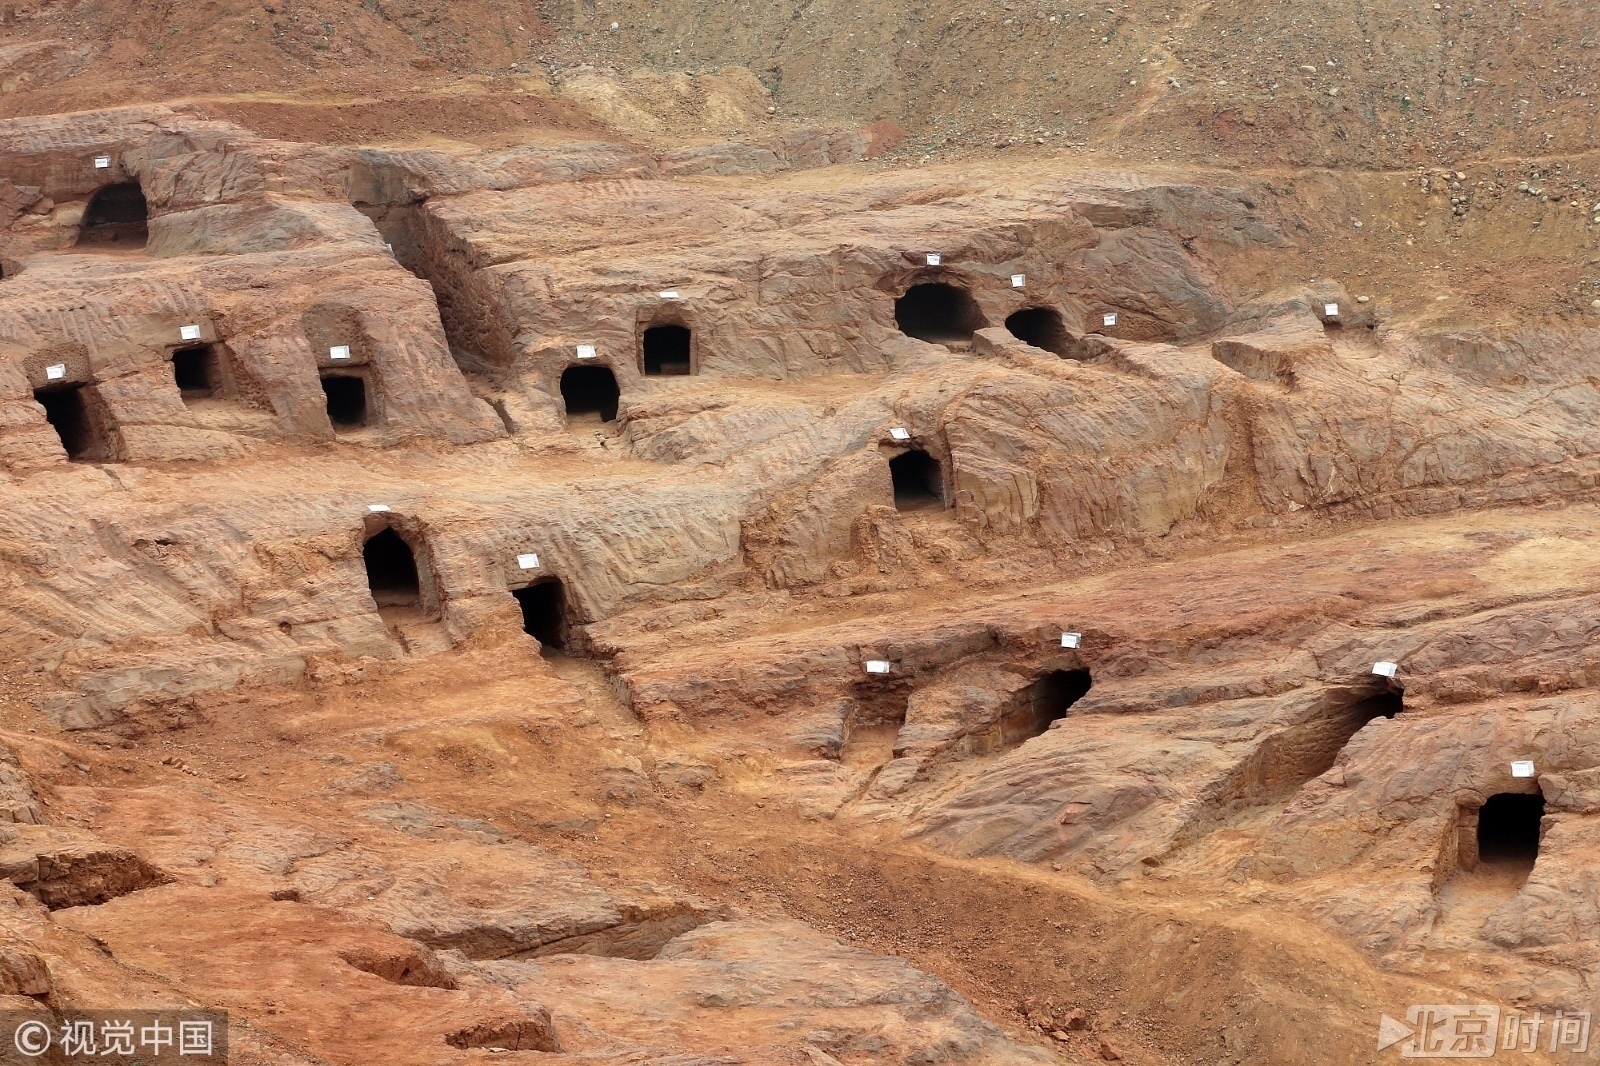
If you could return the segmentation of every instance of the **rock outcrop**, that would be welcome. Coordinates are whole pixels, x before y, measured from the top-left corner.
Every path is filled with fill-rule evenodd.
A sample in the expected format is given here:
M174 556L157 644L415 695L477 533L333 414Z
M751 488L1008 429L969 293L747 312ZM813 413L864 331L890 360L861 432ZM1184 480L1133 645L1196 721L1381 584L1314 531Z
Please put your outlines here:
M1580 321L1450 314L1425 287L1375 299L1359 289L1280 177L1059 167L814 170L877 157L894 130L816 131L667 148L606 138L510 148L352 147L273 140L183 106L0 120L0 909L0 998L31 1010L203 1001L234 1013L241 1062L465 1062L500 1050L577 1063L1020 1064L1062 1060L1352 1062L1372 1044L1366 1012L1428 996L1577 1010L1600 971L1595 882L1600 442L1599 331ZM658 125L677 87L582 70L562 84L563 99ZM767 90L730 70L697 107L734 110Z

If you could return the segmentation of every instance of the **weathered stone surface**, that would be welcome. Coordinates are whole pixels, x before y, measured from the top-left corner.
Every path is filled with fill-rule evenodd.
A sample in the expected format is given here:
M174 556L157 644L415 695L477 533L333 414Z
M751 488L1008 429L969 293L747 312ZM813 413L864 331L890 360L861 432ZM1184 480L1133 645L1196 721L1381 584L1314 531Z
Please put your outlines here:
M864 1057L880 1063L951 1063L1014 1064L1050 1062L1050 1055L1012 1041L980 1018L962 996L901 960L870 955L792 922L716 922L676 938L651 962L566 956L529 963L494 963L483 967L489 976L522 994L564 1003L556 1018L558 1028L570 1021L636 1048L686 1048L702 1053L728 1048L743 1061L789 1061L782 1052L812 1047L843 1061Z
M31 782L10 752L0 745L0 823L11 822L34 824L42 824L45 819Z
M27 252L0 299L10 360L0 360L0 436L19 479L7 483L8 539L37 545L45 528L73 567L27 548L16 647L55 674L58 721L81 727L220 687L296 681L315 657L414 659L514 626L509 558L536 547L567 583L574 623L595 623L659 596L717 597L751 576L778 590L906 572L999 551L1074 552L1087 542L1136 543L1198 522L1267 523L1301 508L1373 515L1516 499L1596 479L1592 414L1600 400L1579 382L1529 419L1528 400L1585 359L1591 336L1557 344L1540 333L1367 331L1371 313L1327 285L1235 306L1212 267L1170 234L1221 222L1218 249L1281 247L1276 219L1247 195L1195 186L1065 178L1002 191L976 183L959 195L924 178L863 178L820 201L806 188L745 195L672 181L624 150L522 150L485 156L295 148L155 108L82 120L15 120L0 136L18 184L65 205L104 179L83 170L83 151L113 150L116 178L138 176L152 205L152 244L142 257ZM558 380L583 342L621 385L617 461L644 461L587 487L492 490L455 480L444 457L421 476L390 477L356 460L309 485L292 460L265 459L248 507L178 513L159 504L177 484L139 464L256 456L287 441L335 440L317 380L341 340L371 390L374 424L337 440L376 445L429 440L481 447L510 425L521 449L569 455L582 446L564 424ZM387 503L424 554L426 628L381 624L354 565L369 502ZM897 529L866 511L886 505L884 431L902 424L936 460L961 529ZM30 392L53 359L92 391L106 424L102 473L68 467ZM914 282L939 280L967 287L991 324L969 351L910 339L894 327L894 297ZM179 396L168 360L180 325L197 324L233 368L223 396L195 402ZM1062 359L1004 339L998 325L1015 309L1054 306L1092 359ZM670 320L693 328L697 374L676 380L641 374L640 330ZM829 381L829 403L777 389L752 402L749 382ZM1213 352L1279 383L1292 367L1293 389L1261 392L1217 362ZM86 571L119 575L96 613L83 610ZM74 533L37 489L74 483ZM397 265L352 200L373 216L403 262L429 277L440 301ZM1352 309L1340 329L1327 330L1314 312L1329 297ZM640 221L626 246L610 247L618 209ZM211 501L228 499L226 477L185 485ZM488 464L517 483L518 452L500 450ZM692 487L666 471L699 462ZM1516 366L1491 382L1484 367L1510 359ZM937 245L945 259L930 269L918 258Z
M45 960L32 949L21 945L3 944L0 948L0 995L37 996L47 996L52 989L49 970Z
M1322 336L1313 332L1293 333L1284 332L1247 335L1216 340L1212 345L1212 354L1220 362L1250 379L1292 390L1302 374L1312 372L1318 362L1331 363L1336 357L1335 348Z
M439 949L456 950L475 960L563 953L599 954L648 959L673 937L710 919L711 911L693 901L645 893L615 893L599 887L579 865L533 848L511 844L490 847L462 842L437 846L427 859L388 864L379 856L344 851L297 862L293 879L302 900L340 909L386 926L399 935Z
M1223 875L1232 890L1300 909L1373 953L1408 959L1422 943L1492 953L1496 945L1559 948L1568 964L1588 973L1597 932L1580 888L1589 879L1592 751L1593 596L1573 594L1591 571L1575 529L1519 516L1504 524L1461 521L1446 538L1360 535L1274 558L1262 582L1239 580L1256 565L1244 554L1158 567L1140 581L1088 586L1068 604L1041 590L983 601L978 617L949 602L935 621L911 603L885 614L805 628L769 626L702 659L683 641L650 640L624 657L638 708L662 707L678 720L718 722L789 752L771 787L809 817L860 818L900 825L916 839L958 856L1003 856L1117 881ZM1544 792L1549 812L1533 876L1503 891L1499 874L1461 870L1463 811L1498 792ZM1032 737L993 736L1020 689L1050 669L1088 667L1094 686L1052 727ZM871 764L851 761L851 722L869 707L860 662L887 657L901 681L904 716ZM1557 1000L1577 994L1577 979L1535 969L1495 977L1497 992ZM1500 560L1463 573L1460 553L1482 547ZM1480 596L1491 574L1516 583L1513 597ZM1369 673L1381 658L1403 664L1397 686ZM1536 764L1538 783L1509 776L1512 760ZM1092 652L1055 647L1069 627ZM1382 622L1377 630L1348 626L1351 611ZM1484 911L1476 900L1484 892L1504 892ZM1561 563L1524 571L1534 555ZM742 706L766 709L758 722L740 714Z
M353 1026L372 1027L375 1039L366 1042L366 1054L393 1055L424 1063L459 1062L459 1048L489 1046L462 1035L476 1033L519 1042L521 1049L559 1051L562 1045L546 1008L526 996L514 996L480 982L458 990L455 975L438 971L430 983L395 982L393 974L375 972L349 962L347 955L362 959L403 957L416 951L416 945L321 908L290 902L265 902L261 896L169 885L138 908L118 904L72 913L68 921L109 945L118 956L172 982L208 989L208 1002L254 1016L254 1026L272 1038L310 1051L313 1059L341 1046ZM184 913L191 916L180 935L162 942L146 936L151 919L161 915L176 923ZM314 1010L299 1009L307 996L317 1004ZM259 947L264 938L278 946L265 953Z
M127 849L108 844L81 830L37 825L0 826L0 876L28 892L52 909L93 905L170 880L167 876Z
M398 985L452 989L459 987L456 981L432 951L420 944L392 943L380 945L363 944L351 947L341 952L341 958L356 968Z
M181 108L143 107L0 121L0 626L8 757L0 762L1 868L58 912L7 898L0 995L105 1005L123 988L227 1005L261 1061L464 1062L496 1047L595 1063L1044 1062L928 973L759 914L799 914L938 969L998 1018L1026 1017L1018 988L1078 996L1054 1044L1066 1055L1158 1061L1352 1061L1370 1048L1370 1009L1436 995L1570 1008L1600 976L1594 865L1597 640L1598 332L1577 316L1455 314L1420 283L1361 302L1351 290L1368 262L1327 236L1284 175L1093 169L1080 165L788 172L872 158L903 133L778 127L748 71L623 78L590 67L544 89L641 130L669 128L686 92L720 127L700 143L351 148L276 142ZM1492 795L1546 798L1540 854L1524 868L1479 855L1475 830ZM137 180L150 210L144 246L95 247L90 200L105 183ZM370 538L392 533L412 553L414 604L363 558ZM688 329L686 373L650 372L646 330ZM896 499L892 459L915 448L934 466L918 505ZM1093 675L1083 698L1041 713L1035 689L1056 672ZM335 417L323 382L360 377L366 425ZM208 347L205 388L179 386L184 326ZM548 577L564 583L550 616L512 594ZM903 296L943 283L957 326ZM71 386L83 402L79 440L49 389ZM1400 210L1364 232L1398 243ZM1280 1016L1315 1002L1317 1030Z
M5 881L0 881L0 1001L6 1009L33 1012L61 1002L111 1004L126 996L136 996L156 1009L182 1005L183 1000L148 974L138 973L105 952L104 948L66 925L72 915L91 913L95 908L49 911L38 899Z

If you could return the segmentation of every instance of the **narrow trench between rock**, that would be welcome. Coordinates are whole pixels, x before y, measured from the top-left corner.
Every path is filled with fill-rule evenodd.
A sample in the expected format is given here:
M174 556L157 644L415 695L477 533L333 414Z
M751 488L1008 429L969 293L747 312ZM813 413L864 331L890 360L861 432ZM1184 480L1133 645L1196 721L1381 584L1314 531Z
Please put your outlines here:
M1174 848L1186 847L1217 828L1251 817L1253 812L1277 806L1292 798L1304 785L1330 770L1347 744L1367 725L1378 718L1393 718L1404 710L1403 695L1397 691L1328 694L1323 703L1298 722L1276 729L1264 737L1223 782L1185 828L1174 837Z

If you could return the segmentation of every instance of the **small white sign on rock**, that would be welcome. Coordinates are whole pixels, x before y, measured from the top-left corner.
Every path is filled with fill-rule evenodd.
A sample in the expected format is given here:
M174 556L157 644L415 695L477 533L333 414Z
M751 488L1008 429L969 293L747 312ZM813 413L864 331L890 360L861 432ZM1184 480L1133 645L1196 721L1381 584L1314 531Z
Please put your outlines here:
M868 674L879 675L885 675L890 673L892 669L892 665L890 662L881 660L870 660L865 663L865 669Z
M200 339L202 331L200 325L196 324L184 325L180 327L180 339L184 341L191 341Z
M940 266L942 263L942 255L938 253L926 253L926 265L931 266Z
M94 158L93 162L95 169L106 169L110 168L112 164L112 160L110 156L101 155Z
M677 300L681 297L676 290L665 290L658 293L659 300Z
M909 431L901 427L892 427L889 432L892 439L898 441L909 441L911 438Z
M349 360L351 357L351 351L350 346L346 345L331 346L328 353L331 360Z
M1373 675L1392 679L1396 676L1398 669L1397 663L1385 661L1381 661L1374 664L1371 671Z
M64 379L66 372L66 364L54 364L46 367L45 372L47 380L59 380Z
M1511 773L1514 778L1531 778L1536 775L1535 766L1533 760L1520 760L1511 762Z
M539 556L535 553L527 553L517 555L517 563L520 569L525 570L537 569L540 568Z
M1026 284L1026 276L1023 274L1013 274L1011 277L1011 286L1014 288L1023 288Z
M1074 632L1063 632L1061 635L1061 647L1075 649L1081 647L1082 634Z
M369 512L376 513L390 512L391 508L388 504L375 503L367 505Z
M1108 327L1114 327L1117 323L1118 315L1115 313L1107 313L1102 316L1103 326Z
M1324 309L1325 317L1334 318L1339 317L1340 311L1338 303L1326 303Z
M576 351L577 359L593 359L597 357L597 350L595 345L578 345Z

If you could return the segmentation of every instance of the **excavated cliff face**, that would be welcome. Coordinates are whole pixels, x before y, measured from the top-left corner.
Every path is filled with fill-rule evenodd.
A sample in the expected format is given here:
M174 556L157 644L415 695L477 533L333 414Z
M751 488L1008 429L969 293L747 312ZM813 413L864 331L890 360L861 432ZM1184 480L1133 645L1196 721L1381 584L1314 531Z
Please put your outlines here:
M937 976L806 927L795 862L732 899L683 864L775 834L1017 886L1068 886L1085 914L1148 935L1159 903L1249 957L1278 935L1256 915L1293 915L1296 960L1338 955L1329 979L1374 996L1442 993L1575 1011L1600 973L1595 857L1596 483L1600 476L1600 332L1579 320L1441 316L1422 287L1381 298L1309 269L1305 207L1271 177L1050 167L912 172L856 165L879 151L871 131L810 132L781 143L657 151L600 141L496 151L318 146L271 140L181 109L149 107L0 122L0 642L15 757L0 760L0 873L15 886L0 955L0 1001L88 1006L142 988L154 1004L201 994L238 1014L243 1061L464 1061L474 1047L564 1053L574 1062L1025 1063L1098 1053L1081 1024L1038 1020L1034 992L1092 1008L1101 1040L1122 1010L1181 1019L1186 936L1169 930L1108 962L1088 928L1062 934L1098 967L1093 982L1059 959L1030 977L968 983L1054 1038L1008 1036ZM1353 1061L1377 1016L1347 988L1324 1022L1334 1058L1303 1058L1310 1023L1270 1018L1285 990L1245 1007L1237 966L1208 991L1250 1035L1224 1045L1256 1061ZM1213 1036L1124 1033L1153 1063L1217 1052ZM674 835L709 805L751 824L714 842ZM205 914L181 947L158 934Z
M310 654L397 655L370 609L357 549L378 523L396 526L428 574L415 644L433 648L515 629L507 586L527 578L514 559L533 552L566 584L577 622L603 621L657 596L711 599L736 586L794 588L946 564L972 577L999 557L1051 568L1071 554L1185 532L1271 522L1298 510L1380 517L1518 500L1594 484L1596 388L1575 369L1593 358L1595 336L1391 327L1337 285L1243 299L1219 278L1219 260L1287 244L1266 190L1072 179L996 188L916 178L861 180L821 195L803 172L758 190L662 179L658 160L613 150L587 153L585 170L531 158L512 189L461 192L487 164L323 150L304 153L212 123L183 134L180 119L153 114L68 122L74 146L42 153L48 122L19 122L9 149L19 205L5 254L25 265L0 292L9 351L9 533L36 574L11 604L16 646L86 698L56 701L62 724L98 722L136 701L168 699L245 678L294 679ZM519 451L592 455L567 422L571 405L590 405L615 474L576 484L555 477L483 490L383 462L341 458L320 490L303 479L289 445L514 442L491 462L515 464ZM82 205L100 188L134 178L151 204L143 254L82 244ZM202 475L230 504L175 513L159 462L252 456L261 464L249 500L233 500L232 476ZM937 464L935 494L955 512L953 526L895 513L888 459L915 449ZM903 322L927 289L970 305L946 344L919 339L944 326ZM82 405L85 443L63 438L34 399L69 387ZM69 477L83 497L65 537L60 494L28 491ZM682 362L667 364L647 350L662 332L682 337ZM138 467L67 465L63 441L85 457ZM611 240L619 210L638 219L624 243ZM432 448L414 461L437 470L453 461ZM345 196L378 219L394 255ZM134 640L138 655L98 655Z

